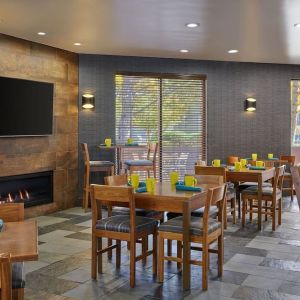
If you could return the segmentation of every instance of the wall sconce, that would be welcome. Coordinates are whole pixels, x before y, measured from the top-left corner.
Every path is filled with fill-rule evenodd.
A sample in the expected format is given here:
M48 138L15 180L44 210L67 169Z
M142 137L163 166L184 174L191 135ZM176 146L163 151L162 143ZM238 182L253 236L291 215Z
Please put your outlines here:
M251 112L256 111L256 99L252 98L247 98L245 101L245 111Z
M95 99L94 95L90 94L83 94L82 97L82 108L86 109L90 109L95 107Z

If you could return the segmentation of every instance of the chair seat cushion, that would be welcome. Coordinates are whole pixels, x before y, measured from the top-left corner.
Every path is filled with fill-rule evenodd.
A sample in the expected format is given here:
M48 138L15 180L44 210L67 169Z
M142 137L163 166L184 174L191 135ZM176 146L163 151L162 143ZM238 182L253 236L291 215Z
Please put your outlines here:
M127 216L114 216L102 219L103 220L98 220L96 225L96 229L111 231L126 233L130 233L130 217L129 215ZM136 231L139 232L146 230L150 230L157 226L158 225L158 221L152 218L143 217L139 216L136 216Z
M90 166L93 167L107 167L114 166L114 163L113 163L109 161L90 161Z
M167 222L161 224L159 228L159 231L173 232L176 233L183 233L183 218L184 217L180 216L167 221ZM193 235L202 236L203 234L203 218L196 217L191 215L190 234ZM220 228L221 228L222 224L216 220L209 217L208 222L208 233L211 233L215 231Z
M203 217L204 211L204 207L202 207L196 210L191 212L191 215L197 217ZM210 208L210 212L209 214L211 218L216 218L218 214L218 210L217 206L211 206ZM175 218L179 216L182 216L182 214L170 212L168 212L167 215L167 219L169 220Z
M252 186L247 188L242 191L242 194L257 194L258 192L258 186ZM271 196L273 192L273 187L271 187L265 186L267 187L262 187L262 194L266 196ZM281 193L281 190L277 188L276 189L276 193L279 194Z
M124 161L124 164L128 166L152 166L153 164L154 163L150 160L128 160Z
M135 210L136 212L136 216L141 216L151 218L157 217L161 215L162 213L158 211L148 210L136 208ZM112 216L123 215L124 215L128 216L130 213L130 209L126 207L113 207L112 212Z
M18 262L16 263L12 263L12 287L13 289L24 288L25 286L25 278L24 267L24 263L22 262Z

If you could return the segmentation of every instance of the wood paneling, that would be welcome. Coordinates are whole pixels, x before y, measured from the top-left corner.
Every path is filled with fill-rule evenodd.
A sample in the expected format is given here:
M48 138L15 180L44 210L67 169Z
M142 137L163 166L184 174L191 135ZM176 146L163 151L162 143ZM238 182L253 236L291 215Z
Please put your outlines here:
M26 209L25 214L29 216L41 214L73 206L76 202L78 195L78 107L78 55L67 51L0 34L0 76L20 78L54 83L54 106L53 135L45 137L0 138L0 176L5 176L23 174L48 170L54 170L54 203Z

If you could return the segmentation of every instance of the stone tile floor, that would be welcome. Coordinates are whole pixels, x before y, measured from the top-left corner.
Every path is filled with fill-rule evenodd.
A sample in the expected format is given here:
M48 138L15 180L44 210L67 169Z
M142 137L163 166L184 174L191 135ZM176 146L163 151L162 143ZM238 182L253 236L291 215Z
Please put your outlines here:
M182 278L176 267L176 263L165 263L165 284L158 284L152 275L151 258L148 258L147 264L143 266L141 262L137 263L136 287L132 290L129 285L129 257L125 242L122 248L122 265L120 270L116 270L114 257L110 262L104 254L104 274L100 275L97 281L90 280L91 213L85 214L80 207L70 209L37 218L39 226L39 261L26 263L26 280L25 299L61 300L74 299L117 299L128 300L142 299L146 300L161 299L209 299L213 300L222 299L300 299L300 213L295 199L291 205L290 198L284 198L283 224L272 233L270 220L264 224L264 228L261 232L257 231L255 221L253 224L247 223L246 229L241 229L240 222L233 226L229 221L229 227L225 233L225 257L224 274L222 278L217 277L216 265L217 261L215 255L211 254L211 264L209 274L209 289L206 293L201 290L201 267L192 266L192 286L190 291L183 291L181 285ZM195 255L201 255L198 251Z

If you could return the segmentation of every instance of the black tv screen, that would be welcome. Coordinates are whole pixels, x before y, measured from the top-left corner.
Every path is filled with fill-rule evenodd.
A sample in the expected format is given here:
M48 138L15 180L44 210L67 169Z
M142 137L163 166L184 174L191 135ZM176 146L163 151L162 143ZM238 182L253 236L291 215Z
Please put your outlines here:
M53 106L53 84L49 83L41 82L19 79L0 77L0 136L35 136L50 135L52 134Z

